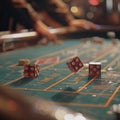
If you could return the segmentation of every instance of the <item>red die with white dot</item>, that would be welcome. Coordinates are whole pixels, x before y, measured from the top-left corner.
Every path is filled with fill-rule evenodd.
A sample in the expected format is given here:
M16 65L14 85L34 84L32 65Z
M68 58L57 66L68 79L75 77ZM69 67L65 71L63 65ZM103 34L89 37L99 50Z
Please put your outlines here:
M79 58L80 57L75 57L71 59L66 63L68 67L72 72L76 72L80 70L83 66L83 64Z
M99 62L90 62L89 65L89 76L93 77L98 76L98 77L101 76L101 63Z
M28 64L30 65L25 65L24 68L24 77L27 78L36 78L39 74L39 66L37 65L32 64L34 65L32 65Z

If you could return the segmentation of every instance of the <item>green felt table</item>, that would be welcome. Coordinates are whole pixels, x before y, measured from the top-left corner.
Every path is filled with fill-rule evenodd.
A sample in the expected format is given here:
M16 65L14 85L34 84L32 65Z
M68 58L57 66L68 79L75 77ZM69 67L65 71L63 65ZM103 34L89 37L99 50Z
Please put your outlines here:
M3 86L12 88L17 91L17 90L24 94L26 94L30 96L34 96L46 99L52 101L76 111L83 113L85 115L87 115L94 120L114 120L115 115L111 113L111 105L120 103L120 84L119 86L120 80L120 45L119 41L116 46L112 44L111 40L107 39L101 44L93 42L93 37L88 38L68 39L63 41L60 45L54 45L51 43L46 46L38 45L17 50L6 52L0 54L0 84ZM25 58L30 59L31 63L35 63L39 59L46 59L53 58L58 57L60 61L48 64L43 64L39 65L40 69L40 73L38 77L33 79L31 78L24 78L23 73L24 66L18 66L18 61ZM66 62L70 59L74 57L74 56L78 56L84 64L84 66L80 71L76 73L72 73L67 67ZM101 62L102 64L101 77L97 78L96 77L90 78L88 75L88 63L92 61L97 62Z

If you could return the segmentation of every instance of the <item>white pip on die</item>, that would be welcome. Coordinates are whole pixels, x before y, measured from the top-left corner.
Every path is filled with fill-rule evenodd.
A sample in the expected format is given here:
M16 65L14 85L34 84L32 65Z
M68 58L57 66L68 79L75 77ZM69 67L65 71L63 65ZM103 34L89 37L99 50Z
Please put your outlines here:
M89 76L92 77L98 76L97 77L101 76L101 62L90 62L89 65Z

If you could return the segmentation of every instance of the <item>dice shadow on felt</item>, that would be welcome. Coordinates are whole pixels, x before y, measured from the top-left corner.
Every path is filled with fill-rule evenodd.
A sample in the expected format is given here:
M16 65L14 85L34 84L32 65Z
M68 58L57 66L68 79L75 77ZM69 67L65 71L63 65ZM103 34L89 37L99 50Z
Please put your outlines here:
M28 78L30 79L26 78L21 78L20 80L15 82L10 85L12 86L16 86L14 87L23 85L27 84L33 80L35 79L33 78Z
M90 80L94 78L99 79L101 79L101 76L88 76L88 80Z
M101 84L101 80L102 80L101 76L88 76L88 81L89 81L94 78L96 79L92 82L96 85L99 84Z
M73 101L78 95L78 94L63 93L65 92L64 91L69 91L70 92L71 90L71 93L76 91L72 88L70 87L69 87L65 89L63 92L60 92L56 94L52 97L52 100L56 102L68 102L68 103Z

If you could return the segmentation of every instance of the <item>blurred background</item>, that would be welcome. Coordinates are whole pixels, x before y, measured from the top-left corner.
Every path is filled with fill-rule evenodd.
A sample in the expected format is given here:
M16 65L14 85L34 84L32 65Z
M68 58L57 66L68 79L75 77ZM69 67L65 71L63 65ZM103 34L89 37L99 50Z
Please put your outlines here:
M71 12L75 18L83 18L94 22L98 24L107 25L120 25L120 0L63 0L69 7L69 8Z

